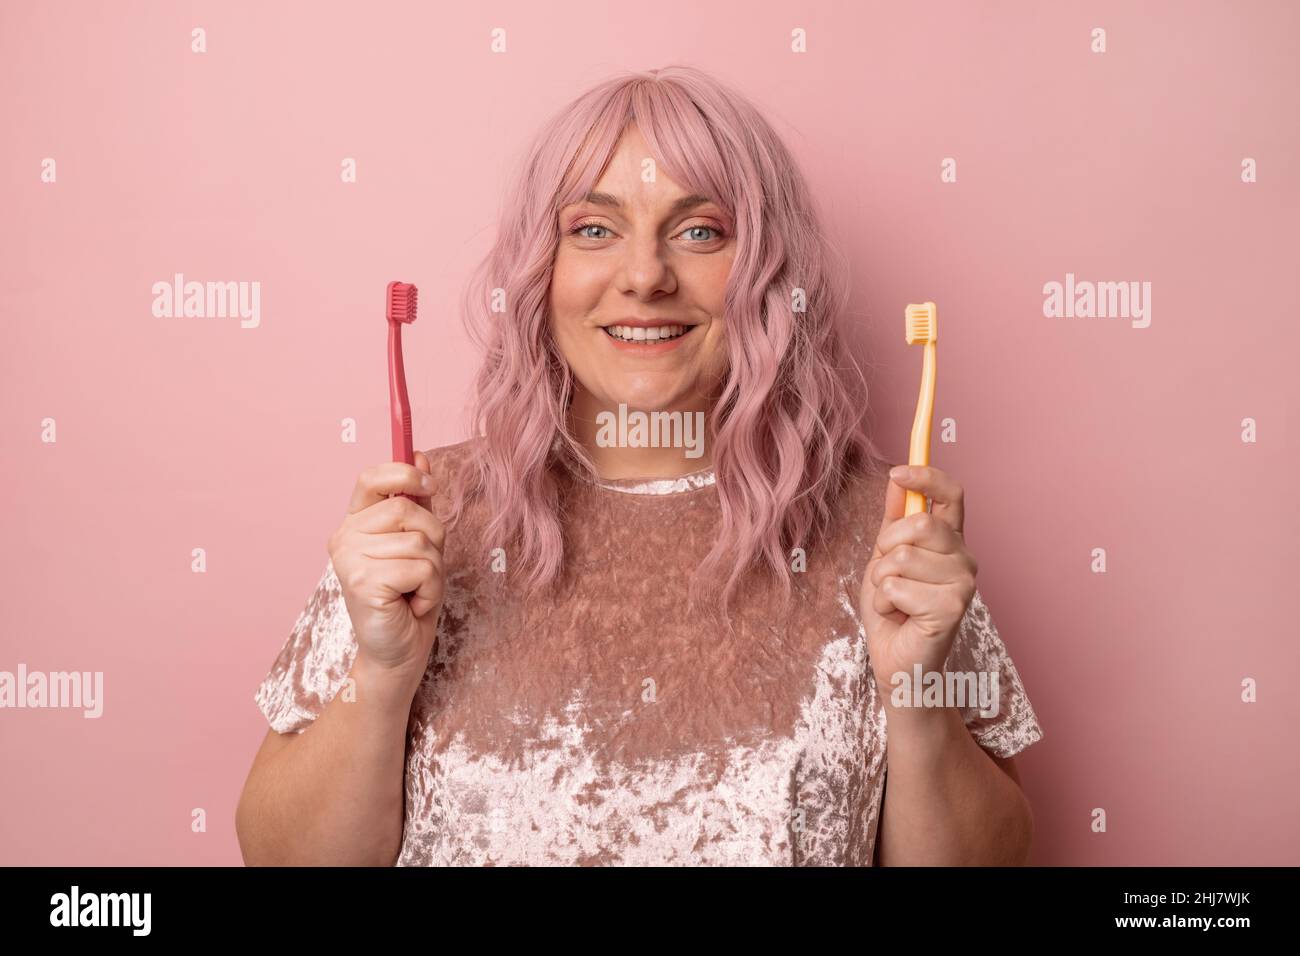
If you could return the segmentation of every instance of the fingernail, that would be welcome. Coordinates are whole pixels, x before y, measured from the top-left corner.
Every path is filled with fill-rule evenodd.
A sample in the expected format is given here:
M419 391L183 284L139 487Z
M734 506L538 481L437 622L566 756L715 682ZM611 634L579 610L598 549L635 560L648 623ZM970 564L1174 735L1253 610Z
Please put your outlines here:
M891 468L889 474L892 479L902 479L910 476L910 468L902 465Z
M422 477L421 482L422 487L426 490L433 490L434 486L434 481L433 476L427 474Z

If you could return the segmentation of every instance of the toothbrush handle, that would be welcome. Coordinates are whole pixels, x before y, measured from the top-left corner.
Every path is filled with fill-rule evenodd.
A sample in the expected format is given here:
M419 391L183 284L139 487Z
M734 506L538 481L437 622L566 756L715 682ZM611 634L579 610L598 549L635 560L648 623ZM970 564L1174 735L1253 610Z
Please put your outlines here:
M401 345L400 323L388 322L388 359L392 447L393 460L414 465L414 458L409 399L406 386ZM403 497L415 500L413 496L403 493Z
M936 374L936 343L930 342L924 346L923 371L919 397L912 431L909 458L909 465L928 466L935 394ZM908 489L906 496L904 517L925 511L927 507L925 495Z

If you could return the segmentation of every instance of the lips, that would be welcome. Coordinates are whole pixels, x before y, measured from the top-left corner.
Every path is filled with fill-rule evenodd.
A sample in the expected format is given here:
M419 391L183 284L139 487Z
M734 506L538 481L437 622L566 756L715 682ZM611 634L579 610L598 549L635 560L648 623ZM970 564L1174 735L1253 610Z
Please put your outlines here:
M692 327L684 324L660 324L646 326L625 324L614 324L604 328L607 335L618 340L630 342L656 342L675 339L689 332Z
M674 349L684 340L689 337L697 326L667 321L643 322L612 323L601 330L611 345L618 350L640 355L654 355Z

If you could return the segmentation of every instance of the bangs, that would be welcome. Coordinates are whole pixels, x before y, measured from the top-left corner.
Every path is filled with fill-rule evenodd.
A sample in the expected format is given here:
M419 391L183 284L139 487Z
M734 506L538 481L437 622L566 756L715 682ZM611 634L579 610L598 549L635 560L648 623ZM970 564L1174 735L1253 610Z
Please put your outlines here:
M657 168L688 192L703 195L717 204L735 222L737 203L736 184L743 181L736 156L729 162L710 131L708 122L686 93L674 85L647 81L627 85L603 103L588 134L577 150L556 194L556 210L578 202L593 191L628 128L635 126L646 141Z

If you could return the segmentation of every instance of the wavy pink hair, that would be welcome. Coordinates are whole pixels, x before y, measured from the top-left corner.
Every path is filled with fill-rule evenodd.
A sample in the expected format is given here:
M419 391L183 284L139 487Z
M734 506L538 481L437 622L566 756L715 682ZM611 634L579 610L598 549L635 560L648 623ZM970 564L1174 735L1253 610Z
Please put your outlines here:
M851 470L876 467L882 462L862 425L867 392L860 368L843 347L837 324L848 299L847 270L830 255L801 172L769 124L743 97L696 68L674 66L654 71L624 74L605 81L566 106L542 127L505 201L497 240L465 289L461 313L471 335L486 351L470 403L476 436L452 495L452 522L471 493L486 498L489 540L508 549L510 576L523 569L530 594L557 581L564 553L557 468L560 454L595 477L595 467L568 429L567 411L574 380L548 329L547 299L559 233L558 212L593 189L628 126L637 126L662 169L678 184L721 205L734 222L737 246L723 304L729 366L709 419L721 519L718 540L693 577L690 600L697 607L708 596L721 597L722 614L750 566L766 566L790 600L790 549L824 539L832 518L832 507ZM796 290L802 290L805 311L795 311Z

